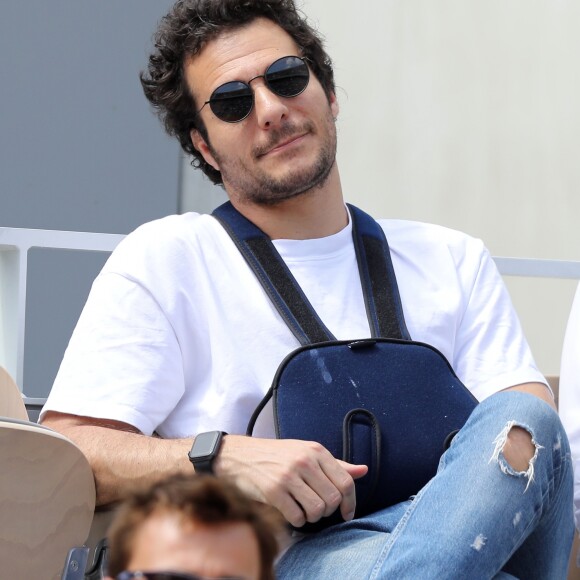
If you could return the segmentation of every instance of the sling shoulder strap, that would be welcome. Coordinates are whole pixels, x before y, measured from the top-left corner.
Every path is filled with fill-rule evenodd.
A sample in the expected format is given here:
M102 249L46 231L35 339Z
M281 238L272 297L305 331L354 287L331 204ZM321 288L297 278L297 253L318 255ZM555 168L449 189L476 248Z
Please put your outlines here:
M301 345L323 342L336 339L319 317L270 239L264 232L235 209L231 202L227 202L214 210L212 214L221 224L230 236L283 319ZM373 218L355 206L348 204L353 224L353 240L368 320L373 338L390 338L411 340L405 324L401 302L387 239L381 227Z

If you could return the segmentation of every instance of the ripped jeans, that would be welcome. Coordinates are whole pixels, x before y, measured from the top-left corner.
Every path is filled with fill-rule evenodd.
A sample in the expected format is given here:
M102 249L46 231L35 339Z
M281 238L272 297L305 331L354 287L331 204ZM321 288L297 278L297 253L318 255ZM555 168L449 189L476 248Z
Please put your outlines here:
M573 515L573 478L568 441L558 416L548 405L533 395L513 391L497 393L480 403L441 459L436 476L413 498L366 517L332 527L305 537L290 548L277 565L277 577L282 580L397 579L451 579L565 579L574 530ZM536 452L526 471L518 472L508 464L501 452L509 431L515 425L531 433Z

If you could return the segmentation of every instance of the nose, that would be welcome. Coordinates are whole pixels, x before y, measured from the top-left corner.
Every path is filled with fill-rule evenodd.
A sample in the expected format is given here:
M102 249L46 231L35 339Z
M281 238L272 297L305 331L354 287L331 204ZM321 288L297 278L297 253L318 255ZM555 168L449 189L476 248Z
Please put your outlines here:
M289 112L284 98L280 97L269 90L263 79L261 79L253 85L254 95L254 106L258 125L263 129L269 129L280 124Z

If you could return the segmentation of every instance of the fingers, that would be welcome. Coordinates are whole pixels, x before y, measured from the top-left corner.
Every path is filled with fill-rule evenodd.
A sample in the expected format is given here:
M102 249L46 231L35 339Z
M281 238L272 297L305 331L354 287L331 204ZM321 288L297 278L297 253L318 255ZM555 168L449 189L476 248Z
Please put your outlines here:
M356 506L356 498L354 490L354 480L361 478L368 472L368 467L365 465L357 465L351 464L341 461L337 461L338 465L340 465L351 478L353 491L352 496L350 494L343 496L340 506L342 516L345 521L349 521L353 519Z
M324 508L323 512L319 518L323 516L328 516L335 512L339 505L344 519L349 520L353 518L356 505L356 499L354 482L353 478L344 467L345 464L339 463L326 449L319 460L319 470L312 479L305 478L306 483L322 498L324 504Z
M335 512L342 500L343 491L350 494L350 486L354 484L352 478L323 447L316 443L304 442L296 442L288 455L288 460L279 470L275 477L270 480L271 485L264 489L266 498L281 511L285 518L295 527L299 527L308 522L315 522ZM334 481L326 474L325 469L329 472Z
M346 461L337 460L338 464L339 464L350 474L353 479L358 479L362 477L368 473L368 466L361 464L353 464L345 462Z
M271 503L282 513L280 514L293 526L297 528L302 527L307 521L305 513L301 506L291 494L281 494L279 498Z
M339 507L344 520L352 519L356 505L354 479L361 477L368 471L365 465L354 465L337 460L320 443L295 440L273 440L234 436L228 436L223 444L216 465L220 473L233 475L242 488L257 500L266 502L276 507L293 526L299 527L308 522L315 522L334 513Z
M318 448L318 444L313 444L313 454L301 460L296 466L299 477L294 488L290 490L294 498L301 506L304 511L306 520L310 522L315 522L325 516L329 516L336 511L345 495L354 496L354 483L352 478L323 447Z
M299 490L291 490L294 497L304 510L306 521L315 522L321 518L332 515L340 506L341 514L346 521L351 520L354 516L356 505L356 496L354 482L354 478L362 477L367 471L367 467L363 465L354 465L339 461L330 454L322 445L312 442L307 442L312 451L313 456L304 459L302 464L297 467L304 485L299 485Z

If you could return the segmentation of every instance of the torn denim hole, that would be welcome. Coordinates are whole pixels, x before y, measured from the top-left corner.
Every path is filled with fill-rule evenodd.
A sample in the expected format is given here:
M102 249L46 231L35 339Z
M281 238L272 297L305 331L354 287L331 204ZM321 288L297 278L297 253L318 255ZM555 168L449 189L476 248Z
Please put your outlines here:
M479 534L471 545L470 547L479 552L480 552L485 545L487 541L487 536L486 538L483 534Z
M519 473L524 475L528 479L524 494L534 479L534 465L538 455L539 450L544 447L539 445L534 438L533 433L529 427L512 420L508 422L504 428L497 436L493 443L495 447L489 463L494 461L498 463L502 472L508 475L513 475L513 473ZM508 461L502 462L499 457L506 443L510 430L515 427L519 427L527 431L531 437L531 441L535 448L535 452L533 456L529 461L529 466L526 472L518 472L510 465Z

